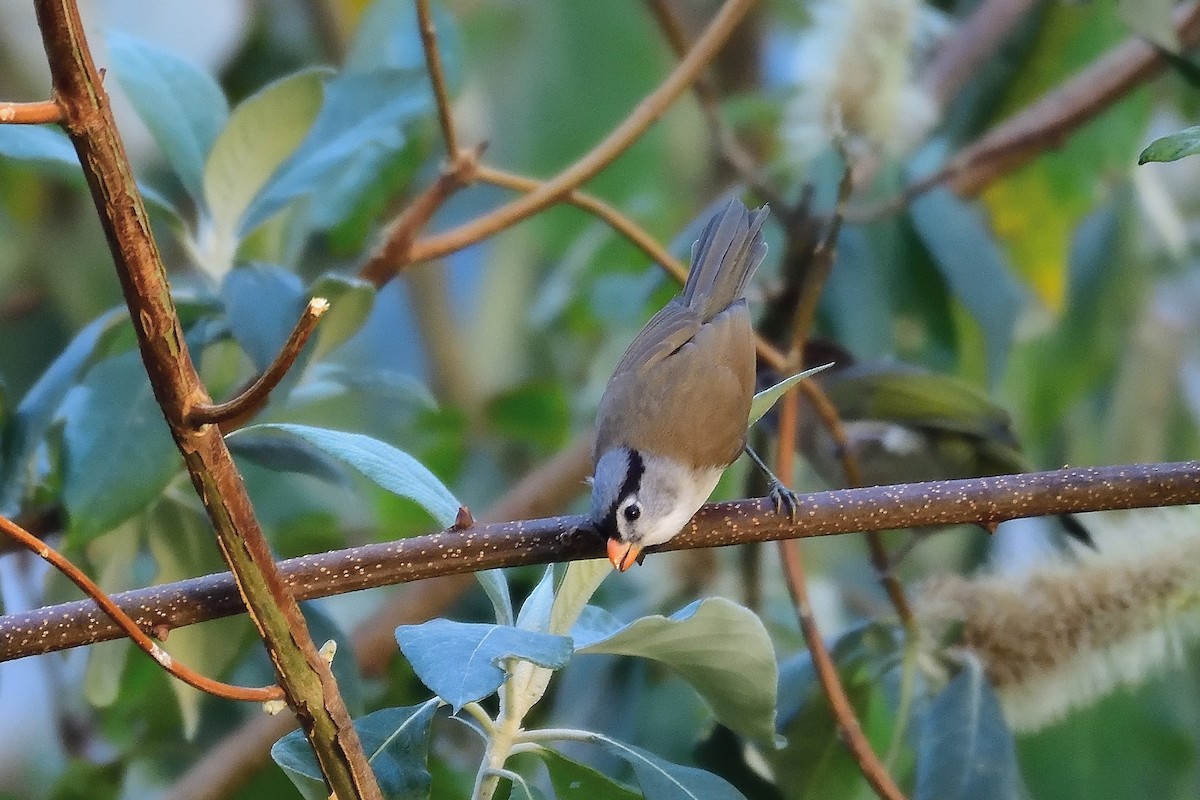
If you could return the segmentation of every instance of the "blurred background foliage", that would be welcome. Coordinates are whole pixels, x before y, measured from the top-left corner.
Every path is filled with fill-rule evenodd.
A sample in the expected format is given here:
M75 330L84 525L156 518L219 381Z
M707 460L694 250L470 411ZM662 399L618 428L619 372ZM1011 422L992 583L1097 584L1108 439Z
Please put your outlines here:
M562 205L436 263L417 266L376 292L350 279L392 216L435 177L444 154L409 0L278 0L137 4L94 1L83 6L138 176L157 198L156 227L202 372L215 397L228 396L270 358L315 284L337 301L310 355L261 418L364 433L403 449L427 466L473 509L487 508L523 475L588 428L605 380L628 340L675 288L644 254L596 218ZM893 358L963 380L1007 410L1031 464L1042 467L1185 459L1197 454L1200 383L1200 271L1195 260L1197 163L1134 165L1144 144L1196 118L1195 76L1183 69L1137 88L1062 144L988 186L976 202L938 188L901 210L846 224L817 326L868 363ZM92 342L58 381L16 479L13 433L5 441L5 511L62 503L68 514L60 546L111 592L218 570L220 562L152 399L126 323L117 315L94 324ZM529 176L549 177L605 136L667 73L675 60L643 3L445 1L434 6L463 143L488 142L487 161ZM750 797L868 797L813 686L790 604L769 551L654 555L643 568L607 581L599 601L622 616L672 610L699 592L756 597L783 666L779 722L793 745L769 758L778 782L765 781L682 681L645 663L598 657L570 668L541 714L606 731L669 759L722 772ZM152 797L257 711L198 696L121 642L0 665L0 797L58 799ZM232 109L275 80L322 63L372 79L341 87L344 108L317 120L329 142L347 136L334 173L299 175L302 191L269 208L231 251L198 224L204 203L138 116L154 119L120 88L138 74L120 35L147 41L215 76ZM0 413L7 419L76 335L121 300L102 233L78 171L53 143L0 139ZM872 176L850 202L861 209L883 199L1128 36L1160 33L1169 4L1037 2L1000 49L928 126L899 130L923 112L898 105L892 128L850 131ZM1029 797L1194 797L1200 786L1200 709L1192 670L1152 680L1018 740L1018 758ZM724 122L746 142L779 195L793 203L811 185L815 213L829 213L841 167L826 141L810 152L802 144L814 37L833 37L828 12L799 0L764 1L714 64ZM277 552L286 556L429 532L429 514L314 454L272 447L269 437L238 452L258 512ZM720 166L697 103L687 96L588 186L684 258L704 208L738 179ZM829 637L847 631L837 652L852 697L877 748L892 747L897 775L912 775L913 745L896 733L897 642L856 624L889 614L859 540L847 537L807 544L818 616ZM252 683L268 673L247 619L231 619L172 632L166 648L204 673ZM0 96L17 101L46 96L44 55L26 2L0 1ZM337 656L353 712L421 702L427 693L400 657L383 676L359 677L345 648ZM74 590L23 555L0 558L0 587L7 612L74 598ZM978 566L988 547L982 532L965 530L925 543L897 568L905 580ZM435 797L465 797L478 754L452 723L440 724L431 763ZM341 637L389 596L381 589L309 605L316 640ZM921 48L933 53L977 3L944 1L918 8ZM429 228L444 229L494 207L511 193L479 184L455 194ZM777 229L751 305L765 307L787 281L785 231ZM293 797L282 772L266 764L229 797ZM1036 522L996 538L993 559L1037 559ZM277 143L305 133L268 112L245 135ZM486 619L488 601L473 589L453 609L454 619ZM705 2L677 4L695 32L717 8ZM746 473L735 468L717 491L728 497L746 494ZM514 588L528 592L537 573L514 572ZM808 470L801 491L825 486Z

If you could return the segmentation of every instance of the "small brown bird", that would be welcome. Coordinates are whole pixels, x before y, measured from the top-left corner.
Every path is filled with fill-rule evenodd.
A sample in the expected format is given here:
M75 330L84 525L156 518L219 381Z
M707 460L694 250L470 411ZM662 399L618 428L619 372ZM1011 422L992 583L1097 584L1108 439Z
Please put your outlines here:
M655 315L627 348L609 381L599 406L591 514L592 521L608 540L608 556L615 568L624 571L637 561L644 548L674 538L710 495L726 467L736 460L745 447L748 415L755 389L755 338L743 292L767 250L760 230L768 212L765 207L751 214L739 200L731 201L709 221L692 250L690 270L683 292Z

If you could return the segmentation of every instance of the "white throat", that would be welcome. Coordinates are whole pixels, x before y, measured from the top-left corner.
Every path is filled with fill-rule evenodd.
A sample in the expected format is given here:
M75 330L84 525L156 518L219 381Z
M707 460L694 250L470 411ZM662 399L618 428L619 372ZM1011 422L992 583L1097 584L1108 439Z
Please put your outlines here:
M653 527L645 530L639 544L644 547L663 543L677 535L700 507L704 504L715 488L723 472L723 467L694 468L670 458L649 453L642 453L645 469L642 479L639 495L643 498L653 497L670 498L669 508L663 509L664 513L657 515Z

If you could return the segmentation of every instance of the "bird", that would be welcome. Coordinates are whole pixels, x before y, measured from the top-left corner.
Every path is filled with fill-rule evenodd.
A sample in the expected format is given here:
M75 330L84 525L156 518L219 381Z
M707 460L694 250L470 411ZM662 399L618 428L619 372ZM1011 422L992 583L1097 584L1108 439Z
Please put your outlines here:
M836 409L845 429L848 449L859 468L862 483L869 486L981 477L1032 471L1032 464L1023 452L1008 412L976 387L960 379L899 362L858 362L850 352L833 341L813 338L804 349L804 365L834 364L814 377ZM815 472L827 485L845 486L840 449L818 416L806 407L797 425L797 446ZM1084 525L1068 513L1058 517L1066 533L1094 550L1096 545Z
M692 248L689 272L682 292L655 314L633 340L614 369L598 406L590 521L607 540L607 555L614 568L623 572L642 559L644 548L664 543L678 534L713 491L722 473L746 448L746 434L756 375L755 337L744 291L768 250L761 231L769 209L765 206L752 213L738 199L730 200L709 220ZM771 476L776 508L795 508L793 495Z

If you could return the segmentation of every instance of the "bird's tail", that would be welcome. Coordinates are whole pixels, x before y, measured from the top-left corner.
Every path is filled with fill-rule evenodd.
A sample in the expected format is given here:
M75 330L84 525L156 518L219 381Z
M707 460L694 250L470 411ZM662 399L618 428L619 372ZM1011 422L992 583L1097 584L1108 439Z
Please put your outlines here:
M705 320L711 319L741 297L755 270L765 256L767 247L760 230L769 210L766 206L752 213L736 198L730 201L710 219L692 249L691 265L682 296L683 303L688 307L699 311Z

